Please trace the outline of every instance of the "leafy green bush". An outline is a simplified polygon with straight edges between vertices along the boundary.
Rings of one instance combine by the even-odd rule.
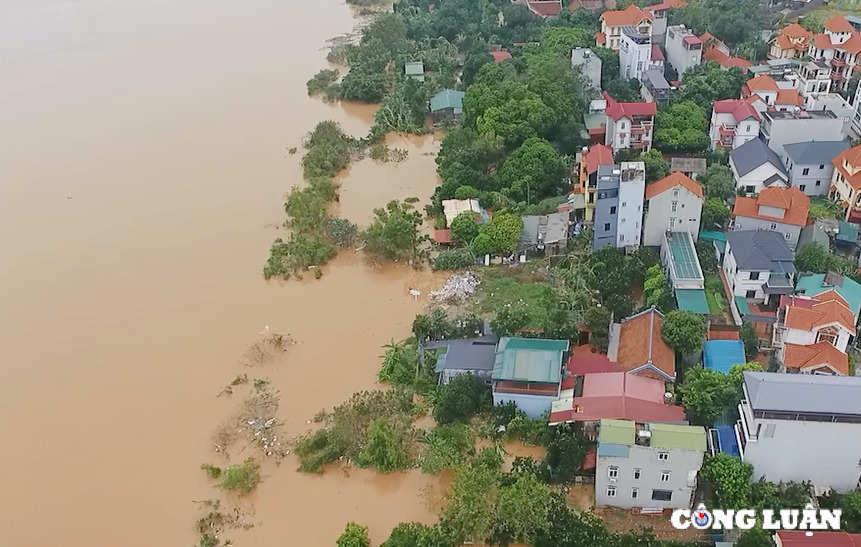
[[[308,95],[314,95],[326,91],[329,86],[336,82],[339,77],[339,71],[332,69],[322,69],[314,77],[309,80],[306,84]]]
[[[327,217],[324,223],[323,229],[325,235],[332,244],[339,247],[350,247],[355,244],[358,237],[358,229],[357,225],[346,219],[335,217]]]
[[[530,418],[524,413],[518,410],[506,426],[505,433],[505,438],[511,440],[518,440],[527,446],[546,446],[553,438],[555,430],[548,425],[548,418],[545,416],[535,419]]]
[[[416,211],[409,200],[402,202],[392,200],[383,208],[374,209],[374,218],[363,234],[365,242],[365,251],[372,255],[391,260],[414,259],[420,256],[420,245],[428,238],[420,234],[419,229],[422,223],[422,215]]]
[[[220,488],[227,491],[236,491],[242,494],[248,493],[256,487],[261,480],[260,469],[260,465],[253,458],[248,458],[241,464],[234,465],[227,467],[224,471],[220,473]]]
[[[490,390],[486,383],[474,375],[468,373],[456,376],[450,380],[448,384],[440,386],[434,398],[433,417],[439,424],[443,425],[458,421],[465,422],[474,415],[490,408],[491,404]]]
[[[442,251],[433,259],[432,268],[434,271],[445,270],[456,270],[469,267],[475,265],[475,256],[469,248],[464,248],[460,249],[453,249]]]
[[[345,530],[337,540],[335,545],[338,547],[369,547],[369,541],[367,529],[353,522],[349,522],[346,527]]]
[[[201,464],[201,468],[211,479],[219,479],[222,473],[222,469],[207,463]]]
[[[357,464],[363,467],[370,467],[382,473],[388,473],[392,471],[409,468],[412,464],[412,458],[410,452],[411,435],[407,435],[403,430],[403,422],[392,424],[382,417],[371,421],[368,427],[367,436],[367,443],[363,450],[359,453],[356,460]]]
[[[474,435],[467,425],[455,422],[431,431],[427,437],[427,448],[421,458],[421,470],[426,473],[435,474],[445,469],[453,469],[467,460],[474,450]]]
[[[318,177],[331,177],[348,166],[356,149],[353,139],[345,134],[338,123],[331,121],[324,121],[319,123],[308,136],[305,144],[307,151],[302,161],[305,177],[311,179]]]
[[[307,270],[310,266],[321,265],[332,259],[337,253],[334,247],[323,237],[314,233],[293,234],[289,241],[285,242],[279,238],[275,240],[270,250],[270,256],[263,270],[264,277],[268,279],[273,276],[280,275],[286,279],[291,275]]]

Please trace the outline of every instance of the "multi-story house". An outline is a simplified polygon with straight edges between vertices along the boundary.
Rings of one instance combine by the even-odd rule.
[[[799,67],[795,73],[797,76],[797,89],[805,98],[811,94],[830,93],[832,81],[830,77],[831,70],[827,63],[823,61],[814,60],[805,62]]]
[[[517,408],[532,418],[536,418],[551,410],[553,402],[557,400],[561,389],[562,371],[569,347],[568,340],[554,340],[515,338],[504,337],[499,339],[497,344],[494,364],[491,376],[493,401],[494,405],[514,402]]]
[[[652,35],[652,41],[657,44],[665,44],[668,26],[668,14],[671,7],[667,2],[654,5],[648,6],[645,9],[653,14]]]
[[[789,177],[790,186],[797,188],[809,196],[820,196],[827,195],[834,170],[832,160],[848,149],[849,145],[844,139],[836,141],[816,141],[788,144],[784,146],[785,157],[784,161]]]
[[[671,86],[664,76],[663,70],[653,68],[643,72],[640,91],[642,96],[646,102],[653,102],[660,105],[668,105],[670,98]]]
[[[849,362],[846,356],[847,347],[856,335],[855,318],[846,301],[836,291],[832,290],[813,297],[799,296],[786,296],[781,298],[776,325],[773,331],[773,347],[777,349],[777,357],[791,368],[799,368],[801,372],[816,371],[822,365],[834,361],[830,368],[840,374],[847,374],[846,364]],[[821,344],[830,345],[836,352],[825,352]],[[802,361],[807,364],[803,366],[797,366]]]
[[[829,487],[838,491],[850,491],[861,487],[861,467],[858,462],[861,451],[861,381],[860,377],[756,372],[744,372],[743,399],[739,405],[740,418],[735,427],[741,458],[744,462],[753,465],[753,477],[775,483],[794,481],[799,482],[809,481],[816,487]]]
[[[757,137],[760,131],[760,116],[755,109],[748,101],[741,99],[729,99],[714,102],[709,132],[711,147],[716,148],[721,147],[732,150]]]
[[[749,98],[757,95],[766,105],[766,110],[793,110],[803,105],[803,98],[797,89],[798,83],[798,77],[793,73],[789,78],[782,78],[778,80],[767,74],[760,74],[749,80],[742,89],[742,98]]]
[[[801,58],[807,53],[809,44],[813,36],[813,32],[806,29],[797,23],[792,23],[782,29],[776,37],[772,40],[768,55],[769,59],[786,59]]]
[[[612,148],[602,144],[595,144],[588,148],[585,148],[581,156],[579,180],[580,193],[584,195],[585,207],[585,211],[584,220],[589,223],[593,222],[593,217],[595,206],[595,197],[597,188],[598,176],[598,170],[599,166],[614,165]]]
[[[730,151],[729,158],[729,165],[735,180],[737,190],[750,195],[755,194],[772,185],[786,186],[788,182],[788,173],[779,156],[760,139],[754,138],[746,142],[742,145]]]
[[[657,112],[657,107],[655,103],[636,102],[632,103],[624,103],[616,101],[605,91],[604,96],[606,103],[605,144],[611,147],[615,153],[622,149],[631,148],[640,150],[644,152],[651,149],[655,116]]]
[[[767,74],[761,74],[752,78],[745,83],[742,89],[742,97],[745,98],[755,94],[759,95],[768,106],[774,106],[779,91],[781,91],[773,77]]]
[[[861,285],[850,278],[833,272],[823,274],[808,274],[800,275],[797,281],[796,288],[796,292],[809,297],[813,297],[833,290],[839,294],[844,300],[857,319],[861,313]]]
[[[766,230],[779,233],[785,240],[790,249],[794,251],[797,246],[800,233],[802,228],[807,225],[810,201],[808,197],[799,189],[794,187],[788,188],[777,186],[772,186],[762,190],[756,197],[737,197],[734,204],[731,215],[731,227],[733,231],[754,230]]]
[[[855,93],[852,104],[853,111],[851,123],[853,136],[861,136],[861,86],[859,86]]]
[[[704,194],[700,184],[679,172],[675,172],[670,175],[648,185],[645,190],[643,245],[648,246],[660,246],[668,230],[689,231],[693,236],[695,240],[699,232],[701,214]]]
[[[588,48],[575,47],[571,53],[571,66],[572,70],[576,69],[579,73],[585,77],[587,85],[595,91],[601,91],[601,80],[602,62],[600,58],[596,56],[592,50]]]
[[[795,274],[794,261],[794,253],[790,250],[785,238],[776,232],[761,230],[748,230],[744,231],[731,231],[726,234],[727,244],[722,268],[733,296],[768,303],[774,295],[789,294],[793,291]]]
[[[596,505],[632,508],[666,509],[691,507],[696,488],[698,472],[701,468],[706,447],[706,431],[698,426],[649,423],[638,423],[626,420],[601,420],[599,427],[596,465],[595,494]]]
[[[781,158],[785,154],[783,148],[786,144],[815,140],[820,141],[831,141],[845,138],[848,130],[848,121],[828,110],[824,111],[812,111],[795,109],[784,111],[767,111],[762,114],[762,122],[760,126],[760,136]]]
[[[619,165],[600,166],[598,170],[595,209],[593,219],[593,249],[598,250],[608,245],[620,248],[637,248],[640,244],[643,200],[645,187],[645,168],[643,162],[625,162]]]
[[[651,35],[654,16],[651,12],[643,10],[633,3],[624,10],[605,11],[600,15],[601,25],[601,29],[596,35],[596,42],[600,45],[608,47],[617,52],[619,51],[622,32],[622,27],[631,26],[638,28],[641,33]]]
[[[861,223],[861,144],[845,151],[833,159],[834,172],[831,183],[829,195],[834,201],[841,203],[845,210],[845,220],[850,222]]]
[[[843,16],[835,16],[824,23],[824,33],[814,35],[809,43],[807,53],[810,58],[828,63],[831,68],[830,77],[834,83],[834,87],[839,90],[846,90],[858,62],[858,56],[861,51],[861,36]]]
[[[666,52],[667,61],[677,71],[680,80],[685,72],[691,68],[697,66],[702,63],[703,43],[701,39],[683,25],[675,25],[667,28],[666,37]]]
[[[650,68],[652,52],[651,34],[645,33],[641,33],[637,27],[628,25],[622,27],[619,45],[620,78],[627,80],[640,80],[644,71]]]

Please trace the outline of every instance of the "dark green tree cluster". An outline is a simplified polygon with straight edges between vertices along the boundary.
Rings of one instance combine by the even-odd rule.
[[[710,112],[713,101],[739,97],[743,86],[747,78],[740,68],[735,67],[725,70],[718,64],[710,61],[704,63],[685,72],[682,79],[682,84],[677,99],[682,102],[690,101],[695,103],[707,112]]]
[[[682,355],[692,355],[701,351],[706,338],[706,325],[703,317],[693,312],[684,310],[673,310],[666,314],[662,323],[662,337],[669,346]]]
[[[654,137],[654,143],[657,148],[665,152],[684,153],[699,152],[709,148],[707,109],[692,101],[688,100],[674,103],[670,106],[659,109],[657,116]]]
[[[685,373],[684,381],[679,388],[682,403],[691,422],[696,425],[709,426],[725,421],[734,422],[735,411],[736,407],[743,397],[743,372],[748,371],[763,371],[762,366],[757,362],[735,364],[727,374],[699,366],[688,369]]]
[[[755,39],[757,34],[763,26],[764,14],[764,2],[754,0],[743,2],[732,0],[692,0],[684,7],[672,10],[671,15],[674,24],[684,24],[699,35],[707,31],[730,45],[738,45]]]
[[[674,303],[672,291],[663,269],[660,265],[655,265],[647,270],[646,277],[643,287],[645,302],[647,307],[654,307],[661,312],[666,313],[672,310]]]

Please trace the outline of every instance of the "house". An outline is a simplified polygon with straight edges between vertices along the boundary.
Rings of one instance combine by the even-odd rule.
[[[800,189],[774,186],[762,190],[757,197],[737,197],[731,214],[732,222],[731,227],[733,231],[744,230],[767,230],[779,233],[784,237],[790,249],[794,251],[797,246],[801,229],[807,225],[810,200]]]
[[[544,412],[550,411],[553,403],[559,397],[562,378],[562,368],[570,343],[566,340],[525,339],[504,337],[498,340],[492,374],[492,392],[494,405],[514,402],[517,408],[532,418],[540,417]]]
[[[675,352],[663,341],[662,334],[663,314],[654,308],[650,308],[610,326],[609,344],[607,356],[610,361],[617,363],[620,370],[626,373],[671,383],[675,382]]]
[[[423,350],[433,353],[436,358],[435,371],[439,376],[439,384],[448,384],[453,377],[462,374],[470,373],[490,384],[495,361],[497,340],[494,336],[476,338],[432,341],[422,345]]]
[[[596,35],[596,40],[598,44],[608,47],[618,52],[620,48],[620,44],[622,33],[622,27],[629,26],[637,27],[641,33],[651,35],[654,18],[653,13],[641,9],[633,3],[624,10],[605,11],[600,15],[601,29]]]
[[[818,531],[811,535],[804,531],[790,531],[782,530],[776,532],[773,537],[776,547],[861,547],[861,534],[850,534],[846,532],[826,532]]]
[[[784,161],[789,177],[789,185],[798,189],[809,196],[827,196],[834,170],[832,160],[848,149],[849,145],[844,139],[835,141],[813,141],[794,143],[784,145],[785,156]]]
[[[747,81],[742,88],[742,98],[747,98],[754,94],[759,95],[768,106],[774,106],[778,93],[780,90],[776,82],[770,75],[762,74],[754,77]]]
[[[661,246],[661,262],[666,271],[669,282],[673,290],[679,309],[703,315],[709,315],[709,309],[704,287],[704,276],[700,266],[695,244],[691,232],[678,230],[673,232],[668,230],[665,234]]]
[[[595,55],[591,49],[587,48],[575,47],[571,53],[571,69],[577,71],[585,78],[587,85],[593,89],[599,91],[602,89],[601,85],[602,63],[601,59]]]
[[[496,51],[490,51],[489,53],[492,58],[494,63],[500,63],[504,61],[513,58],[510,52],[506,50],[501,49]]]
[[[659,4],[648,6],[645,9],[653,14],[652,35],[652,41],[657,44],[664,44],[666,40],[668,19],[668,14],[671,7],[669,3],[664,2]]]
[[[448,200],[443,200],[442,204],[447,227],[450,227],[453,220],[462,213],[469,212],[474,213],[477,222],[484,223],[489,220],[489,215],[480,205],[477,199],[465,199],[461,200],[453,199]]]
[[[620,77],[625,80],[640,80],[644,71],[651,68],[652,46],[650,34],[641,32],[639,28],[629,25],[621,26],[621,31],[619,43]]]
[[[601,372],[567,377],[563,383],[563,389],[559,399],[553,403],[548,425],[557,425],[563,423],[581,423],[594,427],[602,419],[620,419],[644,422],[686,423],[683,407],[668,404],[673,399],[672,395],[666,396],[665,382],[622,372]]]
[[[831,92],[831,87],[832,81],[830,77],[831,71],[830,67],[823,61],[807,61],[798,68],[796,72],[798,78],[797,83],[797,89],[802,96],[806,97],[812,94],[827,93]]]
[[[846,212],[845,217],[846,222],[861,223],[861,145],[850,148],[837,156],[832,161],[834,171],[829,192],[829,197],[836,202],[841,203]]]
[[[834,291],[838,293],[844,300],[849,308],[857,319],[861,313],[861,285],[849,278],[833,272],[825,274],[812,274],[801,272],[800,273],[804,274],[799,277],[795,288],[798,293],[810,297],[814,297],[823,293]]]
[[[792,23],[782,29],[775,38],[771,41],[768,56],[770,59],[799,58],[803,57],[807,52],[809,43],[813,36],[813,32],[806,29],[797,23]]]
[[[705,158],[689,157],[672,157],[670,160],[670,168],[671,172],[677,171],[692,179],[696,180],[698,176],[706,171],[707,167],[707,162]]]
[[[643,201],[645,186],[645,167],[643,162],[625,162],[619,165],[607,165],[598,167],[597,185],[593,223],[593,249],[598,250],[609,245],[619,248],[637,248],[641,241],[641,228]]]
[[[605,91],[603,95],[606,105],[606,131],[604,144],[612,147],[614,153],[622,149],[631,148],[640,150],[644,152],[651,149],[655,116],[657,112],[656,103],[635,102],[629,103],[619,102],[614,99]]]
[[[829,219],[816,219],[813,223],[803,228],[800,233],[798,246],[799,248],[808,243],[814,243],[820,245],[825,249],[829,249],[831,244],[831,234],[832,230],[836,234],[838,230],[836,222]]]
[[[519,3],[525,5],[530,12],[534,15],[542,18],[555,17],[559,15],[562,10],[562,4],[561,0],[519,0]]]
[[[791,294],[793,290],[795,273],[794,256],[785,239],[777,232],[761,230],[728,231],[724,259],[722,267],[727,283],[734,296],[768,303],[772,295]]]
[[[667,28],[666,39],[666,46],[667,60],[676,71],[680,80],[685,72],[690,69],[701,64],[703,52],[703,41],[683,25],[675,25]]]
[[[729,164],[738,190],[750,194],[755,194],[774,184],[782,186],[788,185],[789,176],[780,157],[760,139],[755,138],[730,151],[729,158]]]
[[[703,60],[718,63],[723,69],[727,70],[731,68],[739,68],[743,71],[753,64],[746,59],[731,56],[729,47],[724,43],[707,32],[699,37],[703,44]]]
[[[747,361],[744,350],[744,346],[742,341],[737,339],[731,340],[709,340],[704,343],[703,356],[703,365],[705,369],[711,370],[727,374],[733,366],[746,363]]]
[[[598,176],[598,168],[601,166],[614,165],[613,152],[611,148],[602,144],[594,144],[583,152],[581,156],[579,182],[580,190],[585,198],[585,222],[592,222],[595,205],[595,196],[597,188]]]
[[[823,342],[830,344],[840,352],[845,353],[850,342],[856,335],[856,318],[846,301],[834,289],[812,297],[788,295],[780,299],[780,305],[777,316],[777,320],[773,335],[773,347],[778,348],[778,357],[783,358],[784,347],[789,345],[810,346]]]
[[[786,343],[782,349],[782,357],[779,357],[783,365],[783,370],[790,373],[846,376],[850,374],[848,355],[827,342],[819,342],[811,345],[801,345]]]
[[[814,140],[819,141],[831,141],[843,139],[848,131],[848,125],[832,111],[811,111],[798,109],[793,111],[774,111],[770,110],[762,113],[762,121],[760,125],[760,136],[769,146],[783,158],[784,154],[783,146],[787,144]]]
[[[417,61],[419,62],[407,62],[405,65],[405,76],[408,78],[414,79],[420,82],[423,82],[425,78],[424,73],[424,66],[423,62]]]
[[[831,67],[831,79],[836,90],[846,90],[850,79],[857,65],[858,56],[861,51],[861,36],[843,16],[836,16],[824,22],[824,33],[815,34],[809,42],[807,54],[811,59],[818,60],[828,63]]]
[[[659,69],[652,68],[643,72],[641,79],[641,85],[640,92],[646,102],[651,102],[665,106],[669,103],[670,97],[670,93],[672,88],[664,76],[663,71]]]
[[[460,121],[463,113],[463,99],[466,92],[449,89],[445,89],[432,96],[429,102],[429,109],[434,123],[439,123],[445,120],[449,120]]]
[[[703,427],[698,426],[651,423],[638,423],[628,420],[604,420],[600,422],[598,440],[595,482],[595,506],[611,506],[625,508],[675,509],[692,507],[697,481],[697,474],[702,466],[706,445],[706,433]]]
[[[755,109],[749,102],[742,99],[729,99],[714,102],[711,119],[709,134],[712,148],[722,147],[732,150],[757,137],[760,131],[760,116]]]
[[[740,420],[735,424],[742,460],[754,466],[753,477],[775,483],[792,481],[801,482],[810,481],[814,487],[829,487],[838,491],[848,491],[861,487],[861,468],[858,464],[861,451],[861,378],[810,374],[786,374],[762,372],[744,372],[743,399],[739,405]]]
[[[523,227],[518,246],[518,251],[538,254],[542,256],[554,256],[564,253],[567,247],[569,229],[568,212],[558,212],[545,215],[528,215],[522,217]]]
[[[645,190],[643,245],[656,247],[662,245],[665,234],[668,230],[691,231],[695,242],[699,231],[701,213],[704,196],[702,186],[682,173],[677,171],[648,185]]]

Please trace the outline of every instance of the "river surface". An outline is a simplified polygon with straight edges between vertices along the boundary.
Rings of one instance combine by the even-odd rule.
[[[337,119],[350,134],[365,135],[371,120],[373,107],[326,104],[306,96],[305,81],[325,65],[325,40],[353,29],[352,9],[337,0],[5,0],[0,5],[0,439],[0,544],[12,547],[193,545],[197,501],[218,495],[198,467],[205,461],[219,463],[208,440],[214,427],[231,413],[238,400],[215,396],[237,373],[268,377],[281,393],[281,411],[290,435],[301,434],[316,411],[338,404],[355,391],[374,387],[382,343],[407,336],[411,320],[441,278],[400,265],[372,268],[350,250],[328,265],[320,281],[265,282],[260,274],[271,241],[281,233],[283,194],[301,181],[300,156],[287,154],[319,120]],[[440,482],[417,472],[381,476],[365,470],[308,475],[297,473],[292,455],[280,467],[266,466],[265,480],[244,504],[254,512],[255,529],[237,536],[238,545],[330,547],[350,519],[368,526],[377,544],[401,521],[435,521],[434,498]],[[409,150],[411,158],[401,165],[355,164],[343,178],[340,214],[362,224],[389,198],[428,197],[436,183],[432,153],[439,148],[435,138],[395,139],[391,143]],[[282,362],[262,370],[243,370],[240,357],[266,327],[299,340]],[[418,301],[409,296],[409,286],[424,291]]]

